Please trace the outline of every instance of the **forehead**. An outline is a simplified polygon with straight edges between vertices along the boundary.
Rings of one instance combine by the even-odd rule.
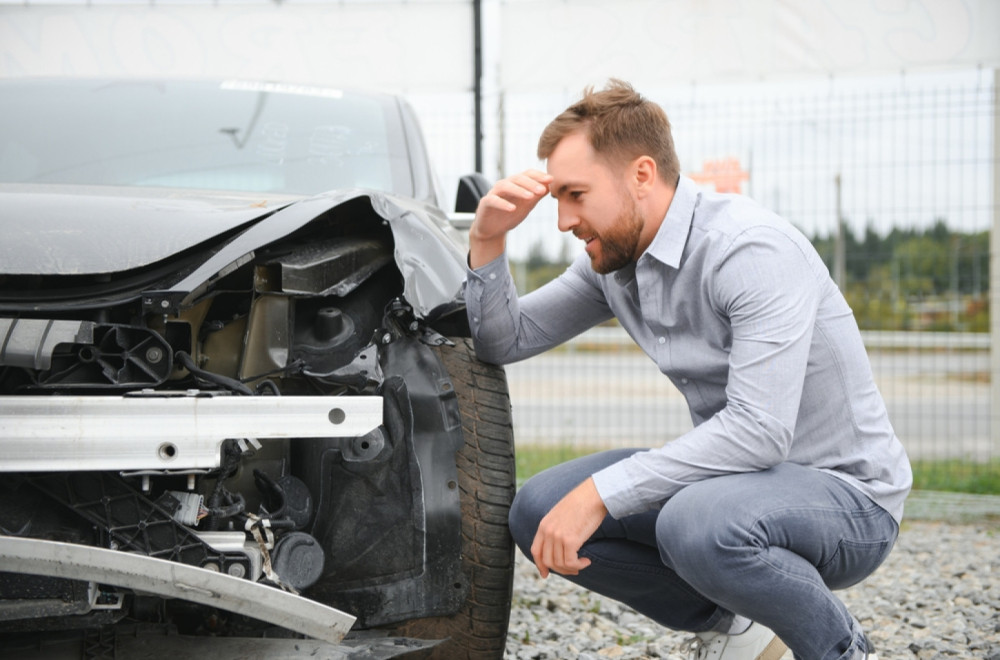
[[[598,157],[585,134],[580,132],[567,135],[556,146],[547,160],[547,172],[554,177],[550,187],[554,194],[574,185],[590,185],[609,178],[611,173],[605,161]]]
[[[575,132],[567,135],[559,141],[547,159],[549,172],[553,174],[552,169],[562,169],[570,165],[580,163],[589,163],[596,160],[596,154],[586,134],[582,132]]]

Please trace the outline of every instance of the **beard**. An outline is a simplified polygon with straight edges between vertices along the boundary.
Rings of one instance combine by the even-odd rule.
[[[591,265],[594,271],[600,274],[605,275],[620,269],[637,259],[637,251],[645,220],[634,198],[623,191],[622,197],[624,201],[623,208],[608,231],[598,236],[600,251],[591,257]]]

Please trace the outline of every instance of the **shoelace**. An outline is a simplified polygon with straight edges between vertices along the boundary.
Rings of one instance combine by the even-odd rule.
[[[689,638],[683,642],[680,649],[682,653],[686,654],[689,660],[701,660],[707,657],[708,648],[705,642],[701,637],[696,636]]]

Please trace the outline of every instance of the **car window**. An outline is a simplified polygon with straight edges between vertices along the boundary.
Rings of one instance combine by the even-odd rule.
[[[0,182],[17,182],[185,188],[309,195],[336,189],[363,187],[411,196],[412,180],[398,109],[387,97],[361,95],[318,87],[242,82],[102,82],[43,80],[5,83],[0,91]]]

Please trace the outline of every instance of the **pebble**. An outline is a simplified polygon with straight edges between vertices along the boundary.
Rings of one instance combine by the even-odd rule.
[[[881,660],[941,660],[973,658],[1000,660],[1000,520],[959,523],[905,520],[896,546],[883,567],[861,584],[838,593],[872,639]],[[692,634],[663,628],[616,601],[595,594],[554,576],[542,581],[531,563],[519,553],[515,572],[513,604],[504,660],[601,660],[609,657],[624,660],[685,660],[682,644]],[[782,659],[792,660],[790,651]]]

